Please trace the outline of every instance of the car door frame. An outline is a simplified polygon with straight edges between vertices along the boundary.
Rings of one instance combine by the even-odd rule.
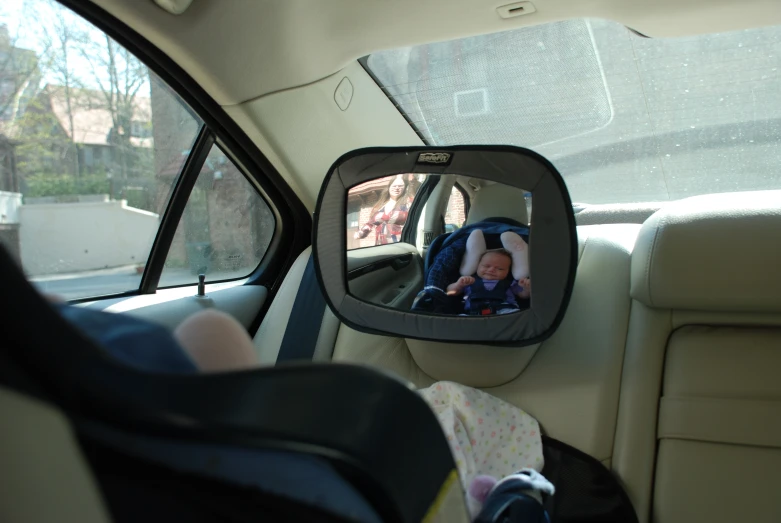
[[[62,5],[95,26],[132,53],[169,86],[203,121],[203,125],[178,179],[164,213],[139,286],[136,290],[110,295],[74,300],[80,302],[135,296],[142,294],[155,294],[172,239],[199,173],[212,146],[218,143],[266,202],[274,215],[276,224],[271,243],[260,264],[247,278],[245,285],[259,285],[268,288],[269,295],[249,329],[254,334],[280,286],[285,275],[301,252],[311,244],[312,218],[303,203],[257,146],[213,98],[167,55],[141,35],[94,3],[80,0],[56,0]]]

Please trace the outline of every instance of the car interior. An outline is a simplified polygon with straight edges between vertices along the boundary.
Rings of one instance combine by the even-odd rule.
[[[419,389],[443,380],[481,389],[533,415],[544,433],[600,461],[625,489],[640,522],[781,522],[781,379],[781,177],[781,10],[773,0],[640,2],[635,0],[487,2],[474,0],[369,2],[359,1],[60,0],[58,5],[134,54],[153,73],[151,112],[155,126],[155,89],[163,89],[192,113],[174,127],[175,175],[166,185],[135,281],[123,288],[62,291],[79,279],[28,270],[23,222],[50,203],[24,203],[20,213],[22,266],[42,292],[60,293],[77,306],[149,320],[172,331],[188,316],[207,307],[227,313],[246,327],[262,365],[275,366],[287,332],[298,325],[294,304],[312,254],[313,215],[323,180],[336,160],[349,151],[373,147],[511,144],[537,151],[555,165],[569,188],[577,230],[577,269],[567,310],[554,333],[540,343],[516,347],[381,335],[350,328],[327,306],[316,334],[313,362],[356,364],[389,373]],[[0,520],[108,522],[112,519],[65,413],[4,383],[0,385]],[[420,190],[399,241],[375,245],[374,236],[347,248],[347,269],[353,294],[368,301],[409,310],[424,285],[424,260],[434,238],[493,216],[534,224],[534,202],[520,189],[469,176],[444,174],[431,192]],[[209,199],[213,249],[221,249],[218,237],[251,237],[256,255],[247,267],[225,276],[216,269],[177,272],[169,257],[202,240],[184,242],[179,224],[198,203],[191,194],[231,179],[226,166],[205,185],[196,179],[219,154],[238,172],[231,202],[253,195],[264,209],[243,215],[237,206],[220,216]],[[348,203],[347,242],[363,223],[366,196],[353,221]],[[497,77],[509,55],[521,57],[515,76]],[[265,226],[216,226],[230,214]],[[391,257],[403,261],[371,272],[361,269]],[[481,48],[500,66],[481,69]],[[571,49],[598,49],[581,60]],[[604,42],[615,42],[626,54],[610,51]],[[154,167],[158,176],[174,153]],[[484,115],[504,112],[499,121]]]
[[[471,205],[460,225],[467,226],[495,216],[513,219],[525,225],[529,224],[527,206],[517,204],[524,201],[523,190],[486,180],[454,175],[442,177],[425,202],[425,209],[417,224],[415,244],[402,242],[380,246],[370,249],[355,248],[347,250],[347,263],[351,292],[359,298],[391,307],[409,309],[424,283],[423,263],[411,263],[400,269],[388,266],[380,270],[362,272],[358,271],[377,260],[409,255],[416,260],[425,260],[431,242],[425,243],[424,237],[433,237],[438,233],[446,233],[441,224],[455,189],[456,183]]]

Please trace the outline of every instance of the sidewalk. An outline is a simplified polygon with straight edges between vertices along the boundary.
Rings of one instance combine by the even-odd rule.
[[[124,266],[104,269],[100,269],[70,273],[64,273],[30,277],[28,281],[35,282],[43,282],[57,280],[65,280],[91,277],[98,276],[124,274],[141,274],[136,272],[137,265],[128,265]]]

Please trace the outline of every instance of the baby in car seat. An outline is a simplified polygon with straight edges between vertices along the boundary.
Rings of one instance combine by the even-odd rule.
[[[471,518],[478,523],[495,520],[487,516],[495,511],[493,507],[498,503],[503,506],[508,503],[506,496],[530,495],[540,503],[538,507],[533,503],[529,513],[542,513],[541,494],[554,494],[554,487],[539,473],[544,465],[539,422],[522,410],[483,391],[453,382],[441,381],[418,391],[437,416],[454,457],[464,489],[468,494],[466,499]],[[221,312],[206,310],[189,317],[174,331],[174,337],[202,371],[210,372],[244,369],[259,366],[254,344],[242,326],[231,317]],[[519,474],[527,480],[514,487],[511,493],[502,492],[501,485]],[[508,521],[543,521],[535,518],[522,517]],[[495,478],[487,489],[483,486],[487,477]]]
[[[543,469],[543,460],[539,423],[522,410],[482,391],[452,382],[437,382],[419,392],[437,415],[454,456],[464,490],[469,493],[466,500],[472,519],[479,522],[494,520],[481,518],[498,505],[503,506],[507,494],[501,487],[502,481],[485,487],[486,474],[499,479],[512,476],[524,471],[530,475]],[[191,315],[178,326],[171,337],[163,328],[135,318],[59,304],[55,306],[70,321],[124,363],[144,369],[171,372],[220,372],[250,369],[261,365],[253,342],[244,328],[232,317],[219,311],[207,309]],[[540,497],[533,492],[553,494],[553,486],[542,477],[542,484],[523,483],[513,490],[512,496]],[[533,511],[542,511],[542,504],[533,505]],[[46,296],[52,302],[61,302],[56,296]]]
[[[464,309],[467,314],[472,315],[504,314],[518,311],[519,307],[515,296],[526,299],[530,297],[530,278],[525,278],[520,281],[511,280],[507,279],[512,261],[512,255],[506,249],[498,249],[485,252],[480,259],[475,276],[463,276],[446,288],[449,296],[465,294]]]
[[[514,312],[520,309],[516,298],[529,299],[531,292],[531,285],[528,266],[528,244],[517,234],[510,231],[501,234],[502,249],[487,250],[484,235],[480,229],[475,229],[467,239],[466,250],[460,271],[462,275],[457,281],[449,285],[446,290],[449,296],[464,295],[464,312],[468,315],[504,314]],[[512,270],[513,279],[508,278]]]

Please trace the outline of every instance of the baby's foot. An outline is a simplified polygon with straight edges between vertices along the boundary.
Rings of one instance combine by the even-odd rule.
[[[528,254],[529,252],[528,245],[518,234],[508,230],[500,235],[501,241],[504,248],[511,253],[513,259],[512,268],[512,273],[514,278],[519,281],[524,278],[528,278],[530,274]]]
[[[484,235],[481,229],[475,229],[469,236],[466,243],[466,251],[463,257],[460,269],[460,274],[466,276],[476,273],[480,259],[487,249]]]

